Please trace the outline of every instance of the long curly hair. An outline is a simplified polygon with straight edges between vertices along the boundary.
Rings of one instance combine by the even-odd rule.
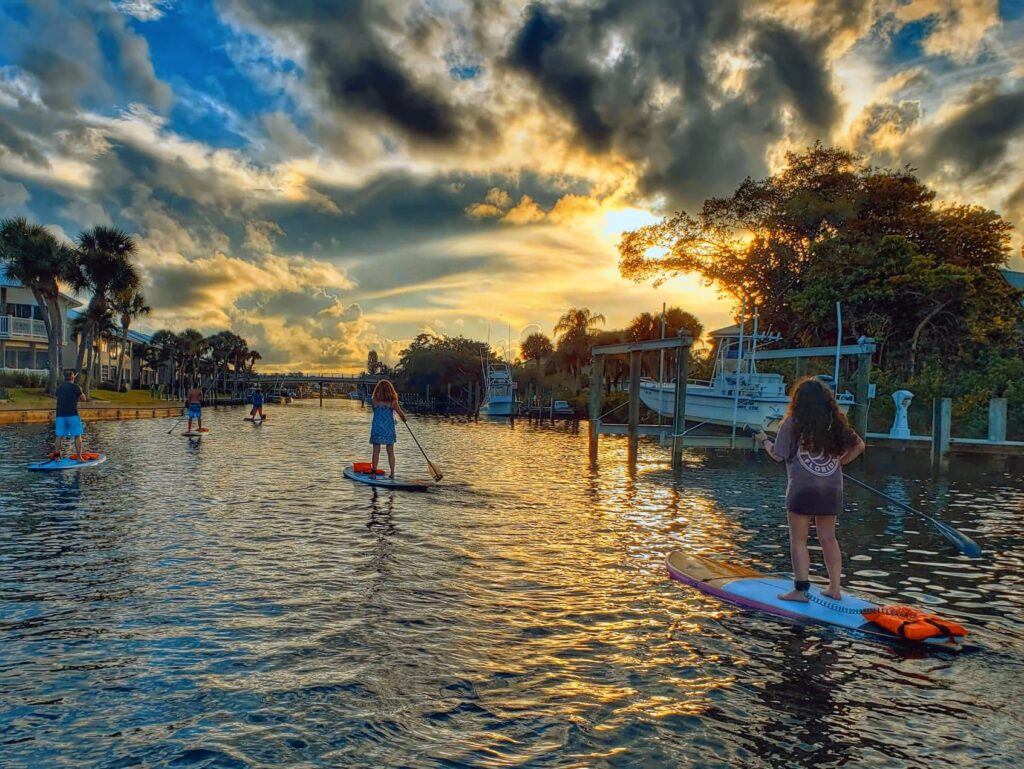
[[[793,420],[794,433],[801,448],[808,452],[830,456],[840,456],[856,444],[856,436],[846,417],[840,409],[830,388],[818,378],[812,376],[803,378],[794,385],[791,391],[787,417]]]
[[[398,400],[398,394],[393,384],[388,379],[381,379],[375,386],[372,395],[372,400],[381,403],[392,403]]]

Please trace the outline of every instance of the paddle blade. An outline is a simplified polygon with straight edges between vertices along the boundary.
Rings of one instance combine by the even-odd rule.
[[[436,483],[437,482],[441,481],[444,476],[442,472],[431,462],[427,460],[428,468],[434,479]]]
[[[941,534],[947,538],[960,552],[970,557],[976,558],[981,556],[982,552],[980,547],[975,541],[958,530],[951,527],[939,521],[932,519],[933,524]]]

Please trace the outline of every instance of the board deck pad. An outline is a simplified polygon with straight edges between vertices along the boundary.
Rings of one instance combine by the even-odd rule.
[[[31,471],[36,471],[43,472],[68,470],[94,466],[102,463],[106,461],[106,455],[101,453],[98,458],[90,460],[80,461],[67,458],[63,458],[59,460],[47,460],[31,463],[26,467]]]
[[[353,467],[349,466],[344,469],[343,474],[348,478],[359,483],[377,487],[410,490],[426,490],[434,484],[428,480],[398,478],[392,479],[385,475],[374,476],[368,473],[360,473],[355,471]]]
[[[877,608],[878,604],[844,590],[841,602],[823,595],[819,586],[813,584],[809,592],[812,600],[806,603],[780,600],[777,595],[790,591],[793,586],[791,578],[764,574],[745,567],[737,566],[712,558],[675,551],[667,556],[666,565],[671,577],[676,580],[735,605],[800,622],[831,625],[897,643],[911,643],[955,651],[965,648],[959,641],[945,638],[932,638],[919,642],[910,642],[864,618],[861,610]]]

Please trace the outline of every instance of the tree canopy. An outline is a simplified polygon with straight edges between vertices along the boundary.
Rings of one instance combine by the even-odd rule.
[[[924,348],[946,361],[971,357],[979,344],[1010,346],[1019,344],[1020,296],[998,273],[1008,260],[1010,224],[994,212],[968,204],[938,204],[935,192],[918,179],[912,168],[882,169],[870,166],[854,153],[817,144],[803,153],[788,153],[785,169],[762,180],[745,180],[730,197],[707,199],[698,214],[679,212],[656,224],[625,233],[619,245],[621,274],[629,278],[659,282],[678,274],[694,272],[732,298],[760,308],[762,322],[798,343],[821,344],[836,340],[835,302],[843,302],[843,339],[852,340],[864,335],[876,337],[886,360],[912,373],[919,366]]]

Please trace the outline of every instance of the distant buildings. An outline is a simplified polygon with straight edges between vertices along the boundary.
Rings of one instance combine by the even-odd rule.
[[[43,376],[47,375],[49,362],[47,333],[36,301],[31,291],[9,277],[0,265],[0,373],[25,373]],[[137,350],[151,341],[151,336],[129,329],[127,346],[122,349],[121,339],[112,340],[100,339],[96,341],[98,375],[93,383],[111,382],[115,379],[119,356],[123,357],[126,383],[131,388],[147,387],[156,380],[156,373],[145,367]],[[76,310],[83,304],[72,297],[61,294],[60,301],[67,318],[64,328],[63,357],[66,367],[72,367],[77,356],[79,339],[72,329],[73,321],[81,314]]]

